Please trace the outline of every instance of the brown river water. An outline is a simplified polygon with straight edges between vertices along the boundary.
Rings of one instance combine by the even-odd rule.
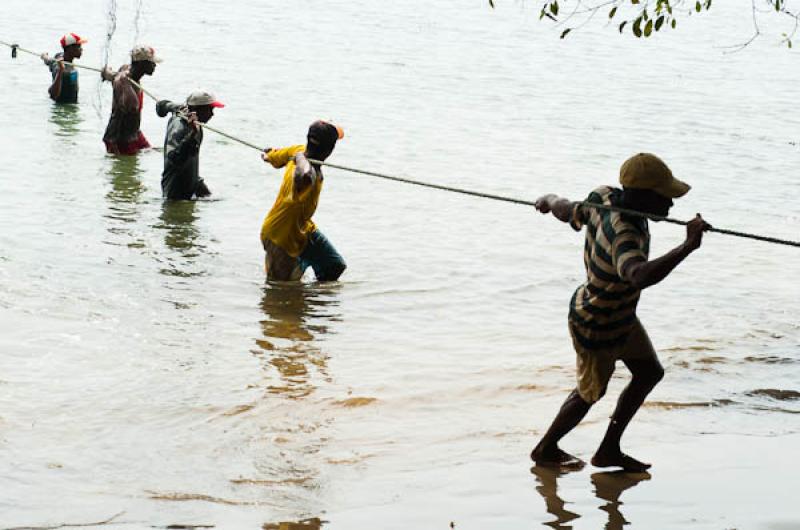
[[[281,173],[260,162],[258,152],[208,132],[201,153],[201,170],[214,200],[167,204],[160,197],[161,152],[149,151],[128,159],[105,155],[101,139],[110,108],[110,88],[82,70],[80,105],[56,108],[46,96],[50,74],[37,58],[23,54],[14,61],[0,48],[0,92],[5,102],[0,130],[0,529],[98,523],[117,528],[417,529],[623,528],[800,529],[800,342],[798,250],[715,234],[666,280],[644,293],[638,310],[668,372],[622,440],[630,453],[655,464],[647,476],[588,469],[572,474],[532,471],[528,455],[574,382],[574,358],[565,322],[569,298],[583,280],[582,235],[525,207],[398,184],[330,169],[315,220],[350,264],[339,283],[266,286],[258,229],[278,189]],[[782,27],[763,27],[764,36],[737,54],[721,48],[750,38],[749,6],[719,6],[645,42],[620,35],[599,18],[563,40],[528,2],[470,2],[260,1],[118,1],[110,64],[119,66],[136,40],[153,45],[165,60],[143,84],[162,98],[181,99],[200,85],[227,103],[210,124],[265,147],[300,143],[311,120],[330,118],[347,130],[330,162],[531,200],[549,191],[580,200],[597,185],[615,183],[620,162],[637,151],[658,152],[693,189],[671,212],[683,220],[700,212],[716,226],[800,240],[800,115],[797,111],[798,53],[777,44]],[[109,2],[33,0],[4,6],[0,39],[52,54],[66,30],[88,37],[82,64],[102,65]],[[620,368],[606,397],[564,441],[565,448],[586,459],[592,455],[628,374]],[[683,228],[652,223],[654,257],[682,242]],[[166,124],[146,99],[142,129],[153,145],[161,145]]]

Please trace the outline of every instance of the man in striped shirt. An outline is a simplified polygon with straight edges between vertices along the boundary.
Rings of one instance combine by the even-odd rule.
[[[549,429],[530,455],[537,465],[580,468],[585,463],[557,447],[559,440],[577,426],[589,410],[604,394],[617,360],[622,360],[633,375],[631,381],[621,394],[604,438],[590,462],[597,467],[621,467],[628,471],[643,472],[651,466],[622,453],[620,439],[626,427],[649,393],[663,376],[664,372],[646,332],[637,318],[636,309],[641,290],[662,281],[676,266],[701,245],[703,232],[711,227],[698,215],[688,223],[685,241],[661,257],[649,261],[649,232],[647,219],[578,203],[550,194],[537,199],[536,208],[543,213],[551,213],[577,231],[586,228],[584,253],[587,281],[576,290],[570,302],[569,327],[577,357],[577,385],[562,406]],[[656,216],[667,216],[674,199],[689,192],[689,185],[675,178],[664,162],[652,154],[640,153],[627,160],[621,167],[620,179],[623,189],[604,186],[594,190],[584,202],[633,210]]]

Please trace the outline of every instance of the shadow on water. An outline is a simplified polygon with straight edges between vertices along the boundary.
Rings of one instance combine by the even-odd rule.
[[[330,332],[329,324],[339,319],[336,309],[339,304],[338,296],[339,284],[304,284],[299,282],[272,283],[264,288],[260,306],[266,318],[260,322],[263,337],[256,339],[259,350],[253,352],[264,357],[269,366],[276,369],[280,380],[268,387],[268,392],[294,398],[308,397],[315,389],[317,377],[328,381],[327,366],[327,356],[314,340]]]
[[[595,495],[600,500],[605,501],[604,505],[599,508],[609,514],[604,530],[620,530],[625,526],[630,524],[621,513],[620,508],[623,504],[619,499],[622,493],[638,484],[651,478],[650,473],[631,473],[623,471],[596,472],[590,476]],[[530,470],[536,477],[538,484],[536,490],[544,499],[547,512],[555,516],[556,520],[544,523],[544,525],[557,530],[568,530],[573,528],[570,522],[582,516],[565,508],[568,503],[558,495],[558,479],[569,472],[557,469],[535,466]]]
[[[56,104],[54,103],[51,108],[51,113],[49,121],[56,126],[55,135],[59,137],[69,139],[69,144],[73,145],[77,144],[74,140],[75,136],[80,132],[80,126],[83,120],[81,114],[79,105],[75,104]]]

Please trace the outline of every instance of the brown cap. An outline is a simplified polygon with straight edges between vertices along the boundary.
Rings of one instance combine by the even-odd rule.
[[[649,153],[639,153],[626,160],[620,168],[620,182],[625,188],[642,189],[650,189],[665,197],[676,198],[684,195],[691,189],[688,184],[675,178],[667,165],[658,157]]]

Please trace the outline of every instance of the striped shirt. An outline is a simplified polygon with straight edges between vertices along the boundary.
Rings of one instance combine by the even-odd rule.
[[[646,219],[627,216],[619,213],[575,204],[573,208],[569,224],[577,231],[586,226],[586,233],[584,251],[584,262],[587,273],[587,281],[576,290],[570,302],[569,323],[576,340],[586,349],[597,350],[612,348],[625,340],[636,320],[636,309],[641,290],[636,288],[622,278],[624,267],[631,260],[648,260],[650,235]],[[619,206],[622,190],[604,185],[590,193],[585,202]]]

